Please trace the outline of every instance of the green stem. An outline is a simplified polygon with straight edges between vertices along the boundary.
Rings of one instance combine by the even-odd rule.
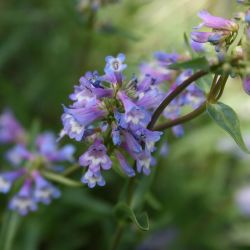
[[[168,95],[158,107],[153,114],[150,122],[147,127],[148,129],[152,129],[156,123],[158,119],[164,110],[172,101],[174,99],[184,90],[191,84],[195,81],[204,76],[209,72],[199,71],[197,72],[187,79],[181,84],[172,92]]]
[[[211,89],[207,99],[209,103],[210,102],[213,103],[217,101],[221,96],[224,90],[224,88],[228,78],[228,74],[227,74],[220,76],[220,77],[216,82],[216,83]]]
[[[221,87],[219,92],[216,98],[217,102],[219,100],[222,95],[224,91],[225,86],[229,76],[227,75],[226,75],[222,78],[221,83]]]
[[[217,93],[219,85],[216,83],[220,82],[221,76],[220,76],[216,74],[214,77],[211,88],[210,87],[210,91],[208,95],[207,100],[211,100],[213,99],[215,94]]]
[[[133,190],[135,182],[135,178],[131,178],[129,179],[128,188],[127,199],[127,203],[130,207],[132,203],[133,194]]]
[[[119,223],[114,235],[114,237],[110,250],[117,250],[120,242],[122,238],[125,228],[125,224],[121,222],[122,223]],[[132,202],[133,194],[134,189],[133,189],[135,181],[135,178],[130,178],[127,185],[127,194],[126,201],[129,207],[130,207]],[[135,162],[134,165],[135,167]]]
[[[4,238],[1,240],[3,240],[2,247],[1,249],[6,250],[12,250],[13,248],[13,243],[17,229],[18,226],[20,221],[20,216],[16,213],[12,213],[8,214],[8,223],[6,226],[6,232],[4,232]]]
[[[76,165],[73,165],[65,170],[62,174],[64,176],[68,176],[74,173],[80,169],[80,166],[78,164],[74,164]]]
[[[120,223],[117,228],[115,234],[113,242],[111,247],[110,250],[117,250],[122,237],[125,229],[125,227],[123,223]]]
[[[153,130],[158,131],[166,130],[167,129],[177,125],[185,123],[195,118],[201,114],[206,110],[206,102],[203,102],[198,108],[188,114],[171,121],[167,122],[163,124],[158,125],[153,128]]]

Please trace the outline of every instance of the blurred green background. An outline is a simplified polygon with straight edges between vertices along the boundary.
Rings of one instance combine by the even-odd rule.
[[[34,119],[39,119],[43,129],[52,129],[57,133],[61,127],[62,103],[68,104],[68,97],[79,78],[85,71],[98,69],[102,74],[105,55],[115,55],[120,52],[126,53],[128,66],[127,75],[138,72],[138,65],[143,61],[152,59],[153,51],[163,50],[167,52],[183,52],[183,33],[191,31],[192,27],[198,25],[197,11],[206,8],[214,14],[229,17],[237,11],[235,0],[121,0],[117,3],[103,6],[94,14],[79,8],[79,1],[67,0],[6,0],[0,2],[0,111],[5,107],[10,107],[25,127],[30,128]],[[249,157],[240,153],[233,141],[219,128],[211,122],[206,114],[185,126],[185,136],[178,140],[167,133],[167,139],[171,145],[168,157],[160,157],[154,176],[140,178],[136,201],[147,210],[150,218],[150,231],[146,233],[138,232],[132,224],[125,234],[120,249],[157,250],[169,249],[186,250],[225,250],[250,249],[250,219],[240,213],[234,199],[236,191],[250,183]],[[118,198],[118,193],[125,181],[115,174],[109,174],[106,187],[93,190],[65,188],[61,199],[52,203],[49,207],[41,206],[38,212],[23,218],[19,227],[13,250],[107,250],[112,239],[116,224],[113,207]],[[240,82],[233,80],[228,83],[223,101],[233,107],[239,115],[246,138],[249,131],[250,116],[245,115],[250,113],[250,99],[243,93]],[[1,224],[7,200],[2,194],[0,198]]]

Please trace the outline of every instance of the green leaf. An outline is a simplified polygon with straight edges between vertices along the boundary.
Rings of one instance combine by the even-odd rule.
[[[204,76],[197,80],[195,82],[199,89],[200,89],[207,94],[209,93],[213,79],[211,74],[206,74],[208,75]]]
[[[117,217],[124,220],[125,219],[130,219],[138,228],[139,229],[143,231],[148,231],[149,229],[149,221],[147,213],[145,213],[145,212],[137,216],[136,216],[134,212],[128,205],[123,202],[120,202],[115,208],[115,213]]]
[[[195,55],[195,54],[190,45],[189,37],[187,33],[185,31],[184,34],[184,42],[188,51],[193,58]]]
[[[247,153],[250,153],[248,149],[245,144],[241,134],[240,125],[240,123],[236,113],[235,112],[232,108],[220,102],[214,104],[212,103],[207,103],[207,111],[211,118],[222,128],[231,135],[240,148]]]
[[[201,70],[208,71],[209,69],[209,64],[206,58],[204,57],[199,57],[188,61],[172,64],[168,67],[171,69],[177,70],[182,69],[186,69]]]
[[[29,141],[30,149],[32,150],[34,149],[36,145],[35,146],[36,142],[36,137],[38,134],[40,130],[40,123],[38,119],[34,119],[31,126],[30,130],[31,132],[30,131]]]
[[[42,173],[44,177],[45,177],[51,180],[67,186],[76,187],[78,187],[83,186],[81,182],[75,181],[65,177],[61,175],[56,174],[51,172],[45,171],[42,172]]]

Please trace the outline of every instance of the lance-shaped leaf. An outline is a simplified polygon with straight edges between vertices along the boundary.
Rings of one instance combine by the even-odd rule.
[[[199,89],[201,89],[203,92],[208,94],[210,90],[213,79],[211,74],[207,74],[209,75],[204,76],[201,78],[197,80],[195,81],[197,82],[195,82]]]
[[[136,215],[134,211],[126,204],[124,202],[120,202],[115,208],[115,213],[118,218],[124,220],[128,219],[132,221],[138,228],[139,229],[143,231],[148,231],[149,229],[149,221],[147,213],[145,213],[145,212],[137,216]]]
[[[245,144],[241,134],[240,125],[240,123],[236,113],[235,112],[231,107],[220,102],[216,103],[207,103],[207,111],[211,118],[222,128],[232,136],[235,141],[244,152],[250,153],[248,149]]]
[[[209,64],[206,58],[204,57],[199,57],[188,61],[177,63],[169,65],[170,70],[171,69],[178,70],[187,69],[200,70],[209,71]]]

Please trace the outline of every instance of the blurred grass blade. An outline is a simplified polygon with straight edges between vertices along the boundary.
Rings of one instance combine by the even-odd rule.
[[[172,64],[169,67],[170,69],[179,70],[187,69],[200,70],[208,71],[209,69],[209,64],[206,58],[204,57],[199,57],[188,61]]]
[[[56,174],[48,171],[43,171],[42,173],[44,177],[45,177],[53,181],[67,186],[76,187],[81,187],[84,185],[81,182],[75,181],[65,177],[61,175]]]
[[[8,213],[6,214],[7,218],[6,224],[2,226],[4,226],[3,231],[2,229],[1,241],[0,245],[2,250],[13,250],[12,245],[13,247],[13,243],[18,226],[20,222],[20,218],[21,218],[18,214],[13,212],[14,213]]]

